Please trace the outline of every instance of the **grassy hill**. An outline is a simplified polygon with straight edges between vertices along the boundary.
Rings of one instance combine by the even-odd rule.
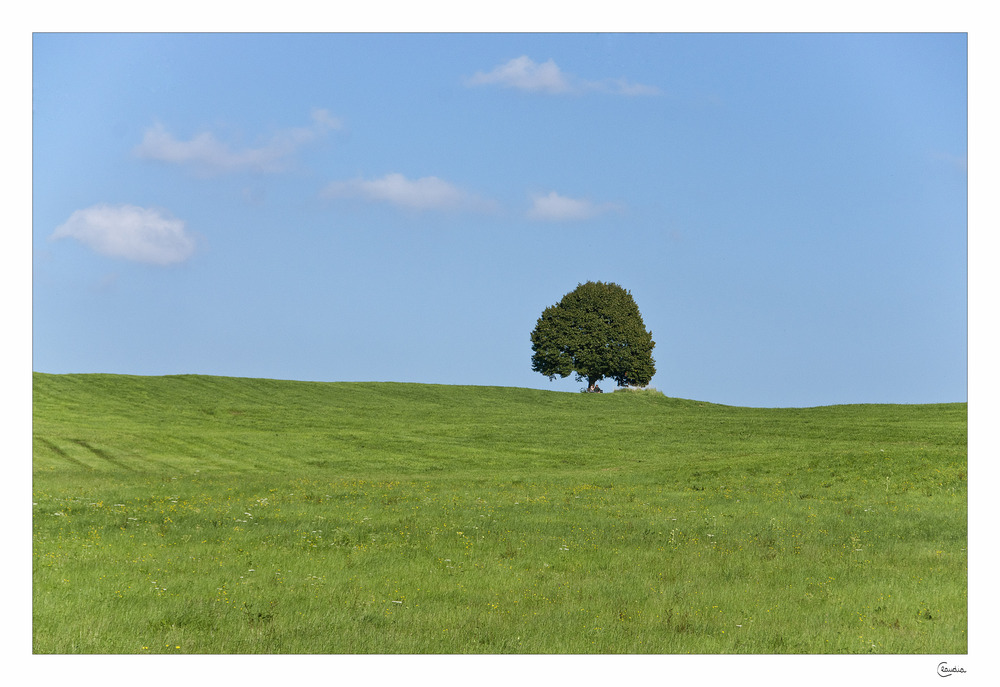
[[[379,383],[319,383],[195,376],[47,375],[34,374],[34,646],[36,652],[627,653],[964,653],[967,646],[966,404],[837,406],[805,409],[749,409],[674,399],[653,393],[573,394],[509,388]]]

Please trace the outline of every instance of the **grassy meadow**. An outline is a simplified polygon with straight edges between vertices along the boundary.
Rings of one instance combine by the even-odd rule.
[[[33,649],[35,653],[573,653],[800,653],[959,654],[967,652],[967,404],[835,406],[805,409],[750,409],[675,399],[653,392],[574,394],[510,388],[378,383],[315,383],[198,376],[35,375],[33,400]]]

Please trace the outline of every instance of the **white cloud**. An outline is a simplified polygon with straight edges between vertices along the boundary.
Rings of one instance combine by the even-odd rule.
[[[528,91],[554,93],[576,93],[588,91],[596,91],[630,96],[660,94],[659,88],[652,86],[630,82],[625,79],[607,79],[600,81],[583,81],[563,72],[553,60],[540,64],[536,63],[527,56],[521,56],[498,66],[489,72],[478,72],[467,81],[467,85],[485,85],[494,84]]]
[[[624,95],[632,96],[657,95],[661,93],[660,89],[654,86],[630,82],[625,79],[621,78],[601,82],[594,84],[594,88],[608,92]]]
[[[536,63],[527,56],[521,56],[497,67],[488,73],[478,72],[468,80],[469,85],[496,84],[531,91],[542,91],[552,93],[559,93],[571,90],[568,82],[558,66],[551,60],[540,65]]]
[[[343,126],[342,120],[331,115],[328,110],[320,108],[314,108],[311,112],[311,117],[314,123],[321,129],[341,129]]]
[[[202,172],[230,172],[239,171],[278,172],[287,168],[289,158],[302,146],[316,139],[329,130],[341,128],[342,123],[326,110],[316,108],[311,113],[312,125],[279,131],[266,145],[234,151],[227,143],[220,142],[211,132],[204,132],[187,141],[177,140],[162,124],[157,123],[146,131],[143,140],[133,151],[138,157],[171,163],[189,165]]]
[[[324,189],[323,196],[330,198],[356,198],[377,202],[384,202],[410,209],[420,210],[437,209],[485,209],[491,206],[489,202],[465,191],[439,178],[432,176],[411,180],[398,173],[391,173],[379,179],[367,180],[361,179],[333,182]]]
[[[582,220],[588,219],[614,208],[613,204],[597,204],[585,199],[577,199],[561,196],[554,191],[545,196],[534,196],[532,207],[528,210],[528,218],[547,221],[559,221]]]
[[[52,235],[51,239],[72,238],[105,256],[161,265],[166,265],[184,261],[193,255],[196,241],[185,231],[185,223],[181,220],[173,218],[158,210],[128,205],[99,204],[73,213],[66,222],[59,226]]]

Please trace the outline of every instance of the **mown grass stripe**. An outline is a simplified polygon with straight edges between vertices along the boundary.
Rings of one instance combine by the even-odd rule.
[[[61,448],[51,441],[38,435],[34,435],[32,440],[42,445],[61,459],[75,466],[88,470],[93,470],[93,467],[69,455]]]
[[[117,468],[129,471],[136,470],[122,461],[111,457],[107,452],[100,448],[92,446],[88,441],[81,439],[70,439],[68,440],[82,447],[97,457]]]

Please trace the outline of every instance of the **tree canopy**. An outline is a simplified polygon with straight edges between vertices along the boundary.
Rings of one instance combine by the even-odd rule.
[[[651,354],[655,343],[645,326],[638,308],[630,292],[615,283],[587,282],[564,296],[559,303],[545,309],[531,334],[532,346],[532,370],[554,379],[557,375],[564,378],[575,372],[577,381],[588,381],[588,391],[595,391],[597,382],[604,378],[612,378],[621,386],[646,386],[655,374],[655,362]]]

